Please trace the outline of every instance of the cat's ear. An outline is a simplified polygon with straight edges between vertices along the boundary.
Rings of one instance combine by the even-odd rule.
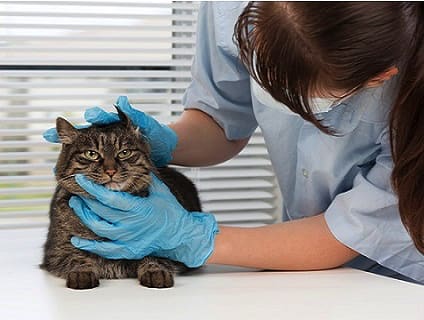
[[[58,117],[56,120],[56,129],[61,143],[66,144],[71,144],[74,142],[78,135],[78,130],[72,126],[73,125],[63,118],[59,117]]]
[[[134,134],[138,135],[136,136],[141,136],[139,127],[138,126],[134,126],[130,118],[122,111],[115,105],[114,105],[117,111],[119,117],[122,123],[129,129],[134,131]]]
[[[119,118],[124,125],[128,127],[132,127],[132,123],[129,117],[115,105],[114,105],[117,111]]]

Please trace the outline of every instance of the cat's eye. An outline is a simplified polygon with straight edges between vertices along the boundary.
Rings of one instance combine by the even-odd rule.
[[[84,156],[89,160],[90,160],[94,161],[99,159],[100,158],[100,154],[97,152],[92,150],[88,150],[84,152]]]
[[[132,155],[132,151],[128,149],[125,149],[118,153],[118,155],[117,155],[119,159],[124,159],[130,157]]]

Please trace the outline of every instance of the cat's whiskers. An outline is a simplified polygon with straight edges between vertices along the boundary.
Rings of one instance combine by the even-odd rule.
[[[147,175],[142,175],[134,174],[133,177],[134,181],[136,179],[138,179],[145,183],[146,184],[150,184],[150,177]]]
[[[121,183],[120,184],[121,190],[124,190],[128,192],[136,192],[146,188],[149,184],[149,180],[146,175],[137,174],[133,174],[130,178],[126,179]]]
[[[74,178],[76,174],[71,174],[69,175],[68,175],[64,177],[58,179],[59,184],[60,183],[63,182],[67,182],[68,179]]]
[[[128,191],[135,192],[140,190],[139,185],[140,184],[136,184],[136,181],[132,180],[127,180],[126,183],[126,188]]]

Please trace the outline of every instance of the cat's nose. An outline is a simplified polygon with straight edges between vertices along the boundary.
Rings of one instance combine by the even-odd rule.
[[[110,176],[111,177],[115,174],[117,170],[113,169],[109,169],[105,170],[106,174]]]

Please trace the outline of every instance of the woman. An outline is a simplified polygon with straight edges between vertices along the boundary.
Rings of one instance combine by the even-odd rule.
[[[250,3],[201,3],[196,54],[192,68],[193,80],[183,99],[186,110],[178,121],[168,126],[161,125],[150,117],[132,108],[123,97],[116,103],[143,129],[153,145],[153,156],[157,165],[169,163],[190,166],[212,165],[230,159],[243,149],[257,126],[261,127],[284,200],[283,223],[255,228],[219,227],[211,214],[186,212],[176,201],[167,188],[154,177],[150,196],[143,199],[107,190],[81,177],[76,177],[79,184],[98,199],[95,206],[82,197],[73,202],[75,211],[94,232],[113,240],[102,243],[73,237],[72,242],[76,247],[110,258],[134,259],[149,255],[168,257],[194,267],[207,263],[227,264],[277,270],[319,270],[345,265],[406,280],[424,283],[424,107],[424,6],[419,3],[392,2],[386,3],[355,2],[349,3],[256,2]],[[87,112],[87,120],[93,123],[113,122],[116,117],[95,108]]]

